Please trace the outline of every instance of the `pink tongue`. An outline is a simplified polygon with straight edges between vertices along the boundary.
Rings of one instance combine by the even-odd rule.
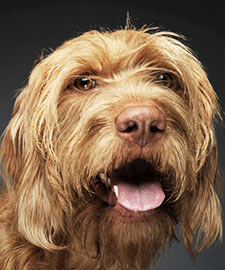
[[[130,184],[122,182],[117,184],[118,188],[118,197],[117,202],[123,206],[125,208],[132,211],[145,211],[154,209],[160,206],[164,200],[165,199],[165,195],[159,182],[153,182],[147,183],[147,182],[138,186],[133,184]]]

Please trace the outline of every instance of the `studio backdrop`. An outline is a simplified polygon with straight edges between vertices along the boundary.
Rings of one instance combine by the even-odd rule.
[[[13,3],[9,1],[0,7],[0,76],[1,80],[0,93],[0,132],[2,133],[10,119],[15,97],[19,89],[23,88],[27,82],[29,75],[35,64],[43,54],[47,55],[64,41],[79,35],[88,30],[101,28],[110,29],[117,29],[124,28],[128,11],[131,18],[131,23],[139,28],[145,25],[175,32],[186,37],[185,43],[194,51],[197,57],[202,63],[219,98],[221,109],[225,110],[225,99],[224,68],[225,58],[224,5],[222,1],[218,4],[211,4],[213,1],[205,1],[204,5],[196,1],[193,5],[186,1],[121,0],[107,1],[100,0],[72,1],[65,0],[61,1],[45,1],[39,0],[31,1],[21,0]],[[205,251],[193,262],[184,249],[181,243],[175,243],[172,248],[167,248],[160,261],[154,266],[153,270],[168,270],[172,269],[193,270],[220,270],[225,269],[225,244],[216,244]],[[216,131],[218,140],[219,156],[223,182],[225,178],[225,131],[222,124],[217,124]]]

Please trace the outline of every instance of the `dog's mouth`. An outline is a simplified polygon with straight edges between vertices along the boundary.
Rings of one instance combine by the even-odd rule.
[[[122,208],[131,211],[137,212],[141,212],[153,210],[161,206],[164,201],[166,196],[163,190],[161,181],[163,177],[151,164],[142,159],[137,159],[121,167],[110,172],[104,173],[99,173],[95,179],[94,184],[94,188],[95,192],[98,197],[109,205],[113,207],[121,209]]]

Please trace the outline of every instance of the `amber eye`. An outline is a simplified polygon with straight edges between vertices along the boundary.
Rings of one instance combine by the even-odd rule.
[[[176,86],[176,82],[174,78],[171,74],[167,73],[161,73],[157,75],[157,83],[159,83],[159,84],[164,86],[168,88],[175,88]]]
[[[87,91],[95,87],[96,83],[96,81],[90,78],[86,77],[81,77],[76,79],[75,78],[74,85],[78,90],[83,91]]]

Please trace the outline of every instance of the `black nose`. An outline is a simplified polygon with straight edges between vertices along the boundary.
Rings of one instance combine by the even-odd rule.
[[[164,115],[158,108],[154,106],[148,107],[142,106],[144,107],[128,107],[121,112],[115,119],[115,124],[118,136],[124,140],[128,141],[130,143],[134,143],[139,145],[142,147],[150,143],[155,143],[163,136],[166,126],[166,119]]]

